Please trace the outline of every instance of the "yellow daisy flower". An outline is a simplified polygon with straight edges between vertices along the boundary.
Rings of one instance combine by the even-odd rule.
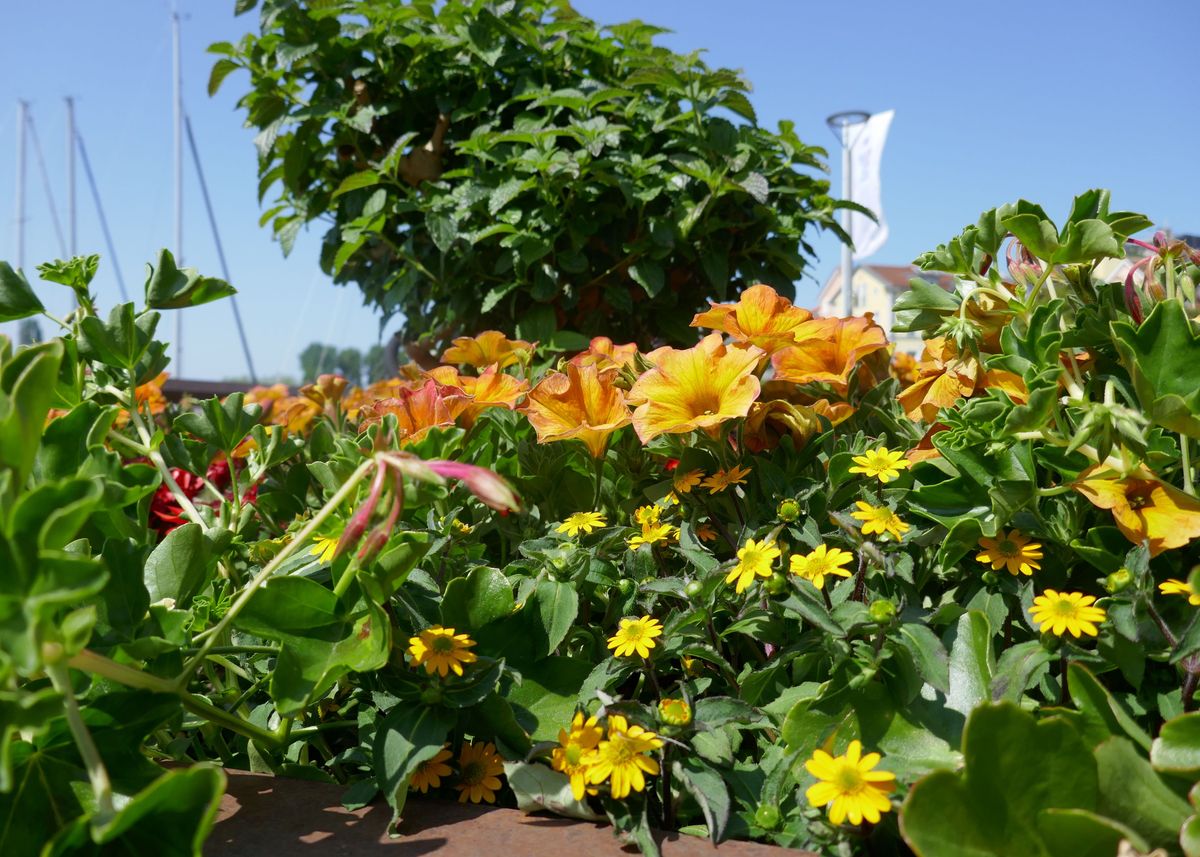
[[[614,649],[613,654],[617,657],[638,655],[643,658],[649,658],[650,650],[656,646],[654,639],[662,635],[663,627],[658,620],[648,615],[639,618],[622,618],[616,633],[608,639],[608,649]]]
[[[658,525],[663,509],[656,505],[645,505],[636,509],[634,513],[634,519],[637,524],[645,528],[649,525]]]
[[[613,714],[608,717],[608,732],[606,740],[600,742],[595,752],[588,776],[590,782],[597,785],[609,779],[612,798],[623,799],[632,791],[643,791],[645,787],[644,774],[656,775],[659,771],[658,761],[647,754],[662,747],[663,743],[656,734],[636,725],[629,726],[624,716]]]
[[[849,473],[860,473],[877,479],[884,484],[899,477],[900,471],[909,468],[911,464],[902,451],[891,451],[884,446],[875,449],[869,450],[865,454],[852,457],[855,466],[849,468]]]
[[[495,792],[501,788],[500,776],[503,772],[503,764],[492,743],[483,743],[473,742],[461,748],[459,760],[460,776],[455,788],[459,790],[459,802],[479,803],[483,801],[495,803]]]
[[[1077,638],[1083,634],[1098,636],[1097,624],[1107,619],[1105,610],[1094,605],[1095,597],[1077,592],[1062,593],[1048,589],[1035,598],[1030,612],[1033,622],[1039,626],[1039,631],[1052,633],[1061,637],[1067,631]]]
[[[340,536],[318,536],[312,549],[310,550],[310,554],[318,557],[320,562],[325,563],[333,561],[336,551]]]
[[[674,491],[680,494],[685,494],[690,493],[693,488],[701,484],[704,477],[703,470],[696,469],[685,473],[677,473],[673,480]]]
[[[606,522],[605,516],[600,512],[592,511],[575,513],[569,516],[556,528],[557,532],[566,534],[571,537],[577,536],[581,531],[589,535],[594,529],[605,526]]]
[[[419,764],[410,781],[410,787],[423,793],[427,793],[430,788],[438,788],[441,784],[441,778],[449,776],[453,770],[445,763],[453,756],[448,746],[442,748],[435,756]]]
[[[661,543],[665,544],[677,537],[678,531],[672,524],[664,523],[663,524],[643,525],[641,533],[630,538],[627,543],[630,548],[635,550],[642,545],[653,545]]]
[[[890,533],[897,541],[901,540],[903,534],[909,530],[909,525],[905,523],[891,510],[886,507],[876,507],[862,501],[856,501],[856,505],[859,511],[852,512],[850,516],[862,522],[861,529],[864,535],[878,534],[882,536]]]
[[[1023,574],[1028,576],[1040,568],[1040,561],[1043,556],[1040,543],[1033,542],[1015,528],[1006,533],[1002,529],[996,538],[983,537],[979,539],[979,546],[984,549],[976,556],[977,561],[991,565],[993,570],[1007,569],[1012,576]]]
[[[424,666],[428,674],[432,675],[435,671],[442,677],[446,677],[451,669],[456,675],[463,676],[463,664],[474,663],[478,657],[468,649],[476,644],[467,634],[455,634],[454,629],[435,625],[421,631],[418,636],[411,637],[408,651],[412,657],[412,667]]]
[[[812,807],[828,806],[828,817],[833,824],[840,824],[848,818],[852,824],[859,825],[865,819],[871,823],[878,823],[882,813],[891,811],[891,802],[887,795],[895,788],[895,775],[889,772],[873,770],[882,757],[877,752],[861,756],[862,746],[857,739],[850,743],[844,756],[834,757],[820,749],[815,750],[812,757],[804,763],[806,770],[819,780],[806,791],[806,797]]]
[[[748,539],[745,544],[737,553],[738,561],[730,570],[725,580],[726,583],[736,583],[735,591],[740,594],[747,589],[756,577],[771,577],[774,560],[780,557],[781,552],[773,540],[757,543],[752,539]]]
[[[583,712],[577,712],[572,722],[570,730],[560,729],[559,736],[559,746],[553,749],[551,759],[551,768],[565,774],[570,782],[574,799],[578,801],[583,799],[585,793],[596,793],[596,789],[588,787],[587,781],[589,771],[595,756],[595,749],[603,736],[603,731],[597,724],[597,719],[594,715],[585,720]]]
[[[1184,595],[1188,597],[1188,603],[1193,606],[1200,606],[1200,594],[1194,591],[1187,581],[1176,579],[1169,579],[1159,585],[1159,590],[1162,594],[1171,595]]]
[[[850,572],[842,567],[854,560],[853,554],[838,548],[829,549],[825,544],[821,544],[813,551],[807,555],[792,555],[789,560],[791,573],[810,581],[819,589],[823,588],[826,576],[850,577]]]
[[[701,484],[709,490],[710,494],[719,493],[734,485],[743,484],[750,471],[749,467],[742,468],[739,464],[727,470],[720,470],[704,479]]]

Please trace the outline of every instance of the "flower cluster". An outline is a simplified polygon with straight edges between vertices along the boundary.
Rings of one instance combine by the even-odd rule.
[[[580,711],[575,716],[569,729],[560,729],[558,746],[552,750],[551,767],[568,777],[575,800],[582,800],[586,794],[597,794],[600,786],[607,783],[609,792],[614,799],[625,799],[631,791],[640,792],[646,788],[646,775],[658,775],[660,762],[650,754],[663,747],[663,742],[655,733],[629,722],[623,715],[607,714],[605,729],[601,727],[596,716],[587,717]]]

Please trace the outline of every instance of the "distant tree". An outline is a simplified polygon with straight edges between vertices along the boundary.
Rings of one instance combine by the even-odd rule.
[[[320,374],[336,372],[336,358],[338,354],[336,347],[315,342],[304,348],[299,357],[302,379],[303,383],[312,383]]]
[[[36,319],[25,319],[20,322],[18,330],[18,345],[29,345],[43,341],[43,336],[41,328]]]
[[[371,346],[366,353],[364,363],[368,383],[372,383],[390,378],[393,375],[385,348],[380,343]]]
[[[362,385],[363,353],[356,348],[346,348],[337,352],[335,363],[337,372],[343,376],[353,385],[358,386]]]

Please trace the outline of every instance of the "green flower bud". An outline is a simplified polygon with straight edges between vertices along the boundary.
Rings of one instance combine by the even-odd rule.
[[[992,587],[997,585],[999,581],[999,578],[994,571],[988,570],[983,573],[981,577],[982,580],[987,586]]]
[[[684,593],[690,598],[697,598],[703,591],[703,584],[697,580],[692,580],[687,583],[684,588]]]
[[[766,830],[773,830],[777,828],[781,822],[782,818],[781,813],[778,806],[774,804],[760,804],[755,811],[754,820],[756,824]]]
[[[1128,588],[1133,583],[1133,574],[1126,568],[1121,568],[1116,571],[1108,575],[1104,580],[1104,586],[1107,592],[1114,594],[1118,593]]]
[[[895,603],[887,599],[880,599],[871,603],[869,607],[869,614],[872,620],[881,625],[890,624],[896,617],[897,609]]]
[[[791,523],[796,521],[800,517],[801,511],[799,503],[795,499],[788,498],[781,501],[778,507],[777,514],[779,520],[786,523]]]
[[[786,576],[778,572],[774,572],[764,585],[768,593],[772,595],[779,595],[785,592],[789,586]]]

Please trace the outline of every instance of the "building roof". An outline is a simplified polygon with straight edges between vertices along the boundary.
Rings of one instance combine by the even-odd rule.
[[[907,290],[912,279],[920,278],[938,285],[950,292],[954,287],[954,279],[951,275],[935,272],[923,271],[912,265],[857,265],[854,271],[864,271],[885,283],[891,289],[896,292]],[[840,267],[834,270],[821,289],[818,300],[822,300],[831,291],[840,285],[841,271]]]

